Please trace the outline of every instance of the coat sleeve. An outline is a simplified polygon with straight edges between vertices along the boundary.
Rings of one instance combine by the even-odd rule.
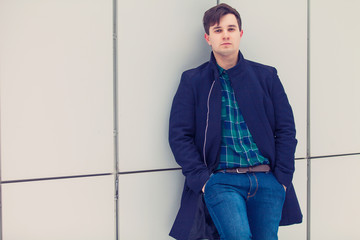
[[[190,83],[190,79],[186,77],[186,73],[183,73],[178,89],[173,100],[170,116],[169,127],[169,143],[177,163],[182,167],[182,171],[186,179],[186,183],[189,188],[195,192],[201,192],[202,188],[208,179],[210,175],[209,171],[206,165],[203,161],[200,153],[200,149],[195,145],[196,122],[195,115],[195,101],[194,92]]]
[[[274,134],[275,142],[275,168],[273,169],[275,177],[277,178],[279,182],[287,187],[289,187],[292,181],[293,175],[295,169],[295,165],[294,156],[297,143],[295,126],[293,114],[292,110],[285,92],[283,87],[277,74],[277,70],[274,70],[272,85],[272,92],[271,92],[274,109],[275,117],[275,130]]]

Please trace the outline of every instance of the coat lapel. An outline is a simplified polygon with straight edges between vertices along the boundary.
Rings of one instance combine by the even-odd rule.
[[[208,150],[207,152],[211,153],[214,157],[211,157],[212,161],[208,163],[212,171],[216,167],[217,163],[217,157],[220,149],[221,137],[221,84],[218,79],[218,74],[214,74],[215,80],[209,99],[209,119],[207,135],[207,143],[206,147]]]
[[[262,133],[266,132],[264,120],[265,118],[264,114],[263,97],[261,93],[262,91],[260,84],[257,82],[256,75],[246,69],[246,66],[242,66],[240,70],[235,72],[232,78],[230,74],[230,79],[235,95],[238,105],[248,127],[256,143],[260,143],[262,141],[261,138],[263,138]],[[260,148],[262,146],[257,146]]]

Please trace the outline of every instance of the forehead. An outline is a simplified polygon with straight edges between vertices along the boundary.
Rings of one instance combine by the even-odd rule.
[[[214,25],[210,26],[210,28],[216,28],[220,27],[222,28],[232,26],[239,27],[238,24],[237,20],[235,16],[236,15],[230,14],[226,14],[220,18],[219,23],[215,23]]]

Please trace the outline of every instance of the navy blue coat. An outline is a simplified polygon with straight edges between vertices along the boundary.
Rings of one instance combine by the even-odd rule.
[[[169,137],[169,142],[176,161],[182,167],[182,171],[185,177],[185,181],[180,208],[169,236],[181,240],[210,239],[219,239],[218,234],[204,203],[202,192],[202,188],[218,164],[221,138],[221,84],[218,78],[218,71],[214,55],[211,53],[211,60],[196,68],[186,71],[182,74],[181,80],[173,102],[170,116]],[[272,171],[279,182],[287,187],[287,191],[280,225],[288,225],[302,222],[302,216],[298,201],[292,183],[292,179],[294,171],[294,155],[297,142],[295,135],[295,125],[292,110],[283,87],[280,81],[275,68],[246,60],[239,51],[239,60],[237,65],[227,71],[240,109],[256,144],[263,156],[269,159]]]

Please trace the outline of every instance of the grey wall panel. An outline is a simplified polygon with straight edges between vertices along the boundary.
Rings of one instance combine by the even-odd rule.
[[[0,4],[0,73],[1,95],[1,168],[2,180],[8,180],[94,173],[111,172],[113,168],[112,97],[112,1],[95,0],[91,1],[77,0],[73,1],[11,0],[2,0]]]
[[[283,0],[274,0],[270,1],[264,0],[255,1],[247,0],[242,1],[234,0],[226,0],[221,2],[227,3],[238,10],[242,18],[244,34],[240,45],[240,49],[243,53],[245,58],[268,65],[275,66],[286,91],[294,112],[297,131],[298,147],[297,145],[296,157],[301,158],[305,157],[306,153],[306,111],[307,100],[306,96],[307,86],[307,2],[300,0],[291,1]]]
[[[305,240],[306,238],[307,204],[307,160],[297,160],[295,163],[295,172],[293,180],[294,188],[295,188],[300,205],[303,215],[303,223],[299,224],[287,226],[281,226],[279,229],[279,240]]]
[[[34,182],[2,184],[2,201],[3,215],[2,219],[3,233],[3,240],[17,240],[21,239],[32,240],[77,240],[81,239],[94,240],[111,240],[115,239],[114,204],[114,199],[113,176],[106,176],[102,177],[81,178]]]
[[[360,109],[359,105],[360,99],[359,91],[360,87],[360,74],[359,70],[360,62],[360,50],[359,46],[360,38],[360,34],[355,26],[360,20],[360,16],[358,12],[360,8],[360,2],[351,0],[339,1],[331,1],[320,0],[316,1],[311,1],[310,10],[311,16],[310,20],[311,26],[310,38],[311,56],[310,62],[311,64],[311,131],[311,154],[314,156],[319,156],[348,153],[360,153]]]
[[[215,5],[216,1],[201,0],[197,1],[189,0],[180,0],[174,1],[160,0],[154,1],[140,0],[138,1],[120,1],[118,7],[118,49],[119,61],[118,65],[119,73],[119,146],[120,171],[130,171],[146,169],[177,167],[167,142],[168,130],[168,121],[171,103],[179,82],[181,74],[184,70],[195,67],[208,60],[210,56],[209,48],[203,37],[204,33],[202,26],[202,17],[205,10]]]
[[[360,200],[360,194],[357,186],[360,181],[360,176],[357,171],[360,167],[360,156],[337,157],[329,158],[313,159],[311,165],[311,239],[315,240],[320,239],[334,240],[343,239],[360,239],[360,233],[358,229],[360,222],[359,218],[360,212],[359,202]]]
[[[168,235],[180,205],[181,190],[183,185],[184,179],[180,171],[166,171],[160,172],[134,174],[125,174],[119,176],[120,187],[119,190],[119,214],[120,218],[119,223],[119,239],[134,240],[151,240],[155,239],[160,240],[166,240],[171,239]]]

